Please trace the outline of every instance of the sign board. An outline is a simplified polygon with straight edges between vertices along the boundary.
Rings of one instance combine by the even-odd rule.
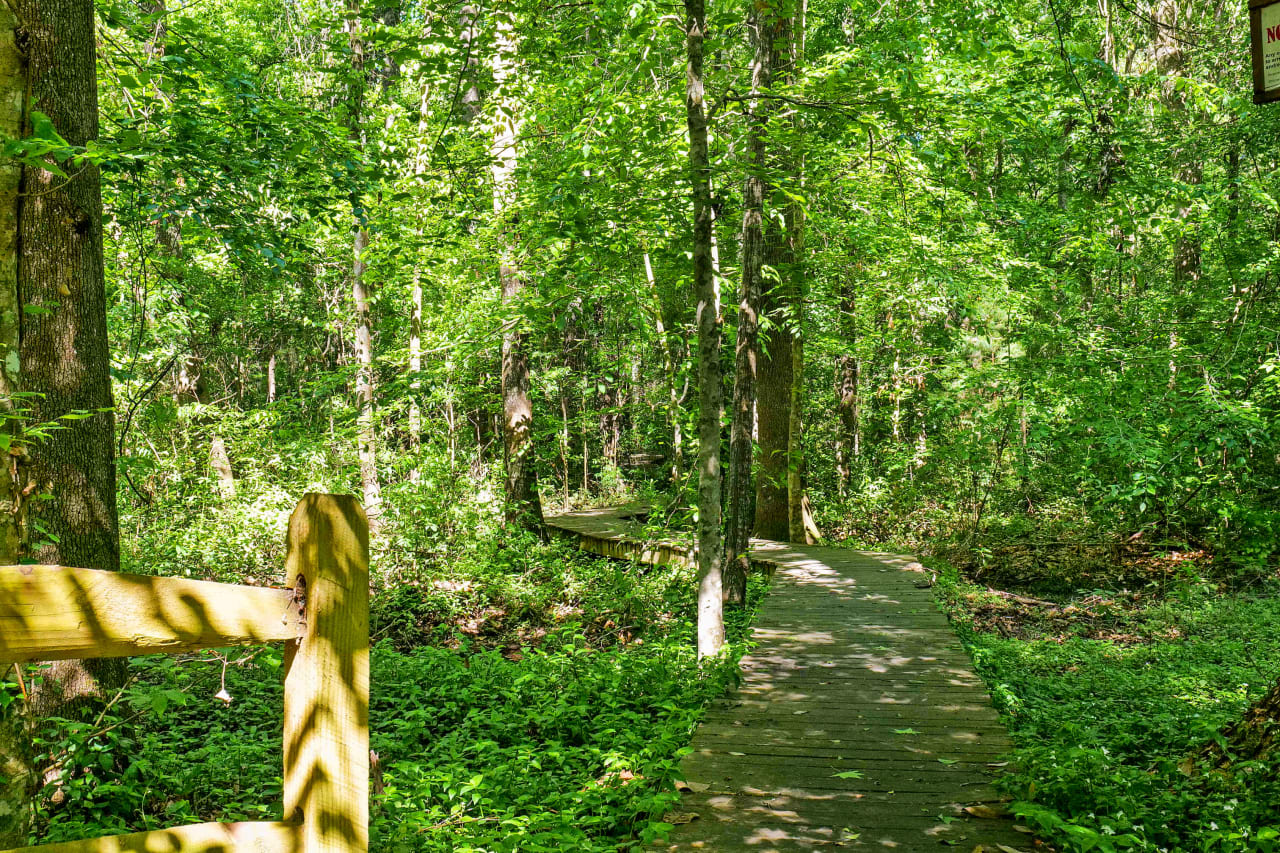
[[[1261,104],[1280,99],[1280,0],[1250,0],[1250,22],[1254,87],[1254,103]]]

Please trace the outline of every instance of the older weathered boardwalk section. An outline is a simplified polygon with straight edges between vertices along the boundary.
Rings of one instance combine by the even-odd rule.
[[[742,660],[742,686],[710,708],[682,765],[689,788],[673,821],[680,821],[664,849],[779,852],[836,849],[931,851],[943,849],[1030,850],[1031,838],[1014,830],[1009,820],[974,817],[999,807],[991,782],[1010,743],[980,679],[946,619],[934,605],[922,567],[902,556],[755,540],[752,559],[775,570],[774,583],[752,629],[756,648]],[[622,508],[549,515],[548,524],[578,536],[583,550],[647,562],[690,561],[690,549],[678,542],[644,543],[628,518],[637,511]]]

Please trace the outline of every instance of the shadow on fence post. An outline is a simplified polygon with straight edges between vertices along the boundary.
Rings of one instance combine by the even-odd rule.
[[[369,744],[368,524],[364,511],[353,496],[306,494],[290,518],[285,582],[295,589],[303,616],[298,641],[286,645],[284,697],[284,818],[302,823],[301,849],[307,853],[347,853],[368,850]]]

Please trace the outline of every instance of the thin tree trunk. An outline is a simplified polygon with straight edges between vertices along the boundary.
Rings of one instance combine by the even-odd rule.
[[[408,417],[409,447],[415,454],[415,460],[410,472],[410,482],[416,483],[420,481],[421,475],[417,457],[421,442],[422,420],[420,401],[422,364],[422,314],[423,292],[420,267],[415,263],[412,280],[409,349],[410,393]],[[429,83],[424,85],[420,102],[420,117],[418,128],[417,149],[414,160],[414,174],[421,177],[426,171],[430,156],[430,149],[428,144],[431,88]],[[448,436],[451,472],[455,468],[457,440],[452,395],[448,403],[450,410],[449,436]],[[470,34],[469,11],[463,9],[464,22]],[[417,235],[420,241],[424,230],[419,226]]]
[[[722,587],[722,536],[721,517],[720,422],[722,402],[720,356],[721,317],[712,261],[712,209],[703,70],[703,42],[706,29],[704,0],[685,0],[686,19],[687,75],[686,105],[694,215],[693,272],[698,332],[699,437],[698,462],[698,657],[717,655],[724,643]]]
[[[787,486],[788,496],[789,541],[813,544],[820,538],[804,492],[804,478],[806,467],[803,438],[803,418],[805,394],[804,371],[804,325],[807,288],[805,250],[806,212],[803,203],[794,196],[789,200],[785,214],[792,263],[788,295],[792,301],[790,313],[794,326],[790,353],[792,378],[789,405]],[[782,158],[790,164],[789,170],[802,198],[804,193],[804,127],[802,114],[796,110],[791,121],[794,139]],[[785,83],[790,84],[794,82],[804,55],[807,0],[799,0],[790,41],[790,62],[785,71]]]
[[[836,391],[838,416],[840,425],[837,443],[837,477],[840,496],[847,497],[851,483],[853,464],[859,453],[859,364],[857,356],[856,294],[851,281],[847,287],[841,310],[842,338],[847,351],[838,358]]]
[[[668,398],[667,409],[668,426],[671,436],[671,451],[670,468],[671,482],[676,485],[680,482],[683,466],[683,441],[680,411],[681,396],[677,388],[678,373],[673,342],[668,339],[664,315],[664,308],[649,253],[645,252],[643,256],[646,278],[654,299],[655,330],[660,346],[664,379]]]
[[[373,286],[367,281],[365,256],[370,240],[367,228],[368,211],[364,207],[361,188],[354,188],[350,198],[354,222],[352,281],[352,300],[356,318],[356,395],[358,408],[357,427],[358,454],[364,505],[371,531],[376,532],[379,525],[381,505],[380,486],[377,468],[377,440],[374,414],[375,380],[373,361],[373,323],[370,305]],[[347,0],[348,19],[346,24],[351,54],[351,81],[348,102],[348,133],[353,146],[362,156],[364,147],[361,127],[366,86],[365,73],[365,47],[361,24],[361,0]]]
[[[268,358],[267,371],[267,403],[273,403],[276,401],[277,391],[277,354],[273,352]]]
[[[501,379],[503,402],[503,425],[506,477],[506,521],[539,533],[544,531],[532,443],[532,407],[526,334],[516,319],[503,334]],[[519,127],[518,103],[505,89],[512,72],[517,47],[511,21],[507,17],[498,20],[493,65],[494,84],[500,101],[491,149],[494,215],[501,231],[499,270],[503,303],[508,313],[518,316],[521,312],[520,299],[527,282],[517,264],[518,243],[512,220],[512,213]]]
[[[567,382],[560,388],[560,404],[562,420],[562,428],[560,440],[560,456],[562,479],[562,506],[566,508],[569,506],[570,473],[569,454],[571,443],[571,430],[569,398]]]
[[[422,427],[422,421],[419,397],[421,390],[422,356],[421,331],[422,327],[422,306],[423,294],[419,271],[415,268],[411,297],[412,302],[410,319],[409,352],[410,392],[408,417],[409,447],[416,454],[420,447]],[[411,481],[417,483],[421,477],[416,458],[410,473]],[[451,467],[453,463],[454,429],[451,422],[449,435]]]

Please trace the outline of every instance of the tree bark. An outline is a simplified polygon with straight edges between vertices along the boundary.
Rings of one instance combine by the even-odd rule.
[[[720,421],[722,401],[720,355],[721,317],[712,261],[712,228],[713,222],[703,68],[704,37],[706,29],[704,0],[685,0],[686,21],[687,75],[686,105],[694,218],[693,249],[693,273],[698,333],[699,440],[698,457],[698,657],[717,655],[724,643],[722,587],[722,539],[721,516]]]
[[[13,395],[20,390],[20,307],[18,285],[18,221],[23,168],[14,161],[0,162],[0,434],[15,438],[19,431],[17,419],[18,401]],[[27,78],[25,56],[17,45],[20,37],[17,21],[8,4],[0,4],[0,102],[11,108],[0,117],[0,131],[8,138],[20,139],[28,135],[23,106],[26,96]],[[3,453],[0,457],[5,463],[0,471],[0,564],[17,562],[23,542],[23,513],[25,478],[19,469],[20,458]]]
[[[501,233],[500,242],[499,274],[503,304],[509,316],[514,316],[503,335],[501,376],[506,484],[506,521],[540,534],[544,531],[532,442],[533,408],[531,398],[526,333],[521,329],[518,317],[521,312],[520,299],[527,282],[517,263],[518,244],[513,211],[519,125],[517,101],[506,89],[513,68],[517,46],[511,20],[504,16],[497,22],[493,63],[493,75],[499,101],[491,150],[494,215]]]
[[[762,310],[772,318],[773,325],[764,336],[758,376],[757,424],[760,462],[756,488],[755,534],[763,538],[786,542],[790,534],[788,483],[788,468],[792,382],[792,334],[786,323],[782,310],[785,304],[779,284],[775,283],[765,295]]]
[[[20,436],[18,401],[13,395],[21,389],[20,350],[20,306],[18,284],[18,223],[23,169],[17,163],[0,162],[0,435],[11,441]],[[8,849],[25,846],[31,817],[30,800],[36,778],[32,762],[30,745],[18,707],[13,706],[0,717],[0,848]],[[0,4],[0,103],[10,106],[0,117],[0,130],[6,137],[20,139],[27,135],[24,108],[27,80],[25,55],[17,46],[22,35],[12,9],[6,4]],[[14,564],[21,558],[25,543],[26,467],[22,457],[2,453],[0,464],[0,564]]]

